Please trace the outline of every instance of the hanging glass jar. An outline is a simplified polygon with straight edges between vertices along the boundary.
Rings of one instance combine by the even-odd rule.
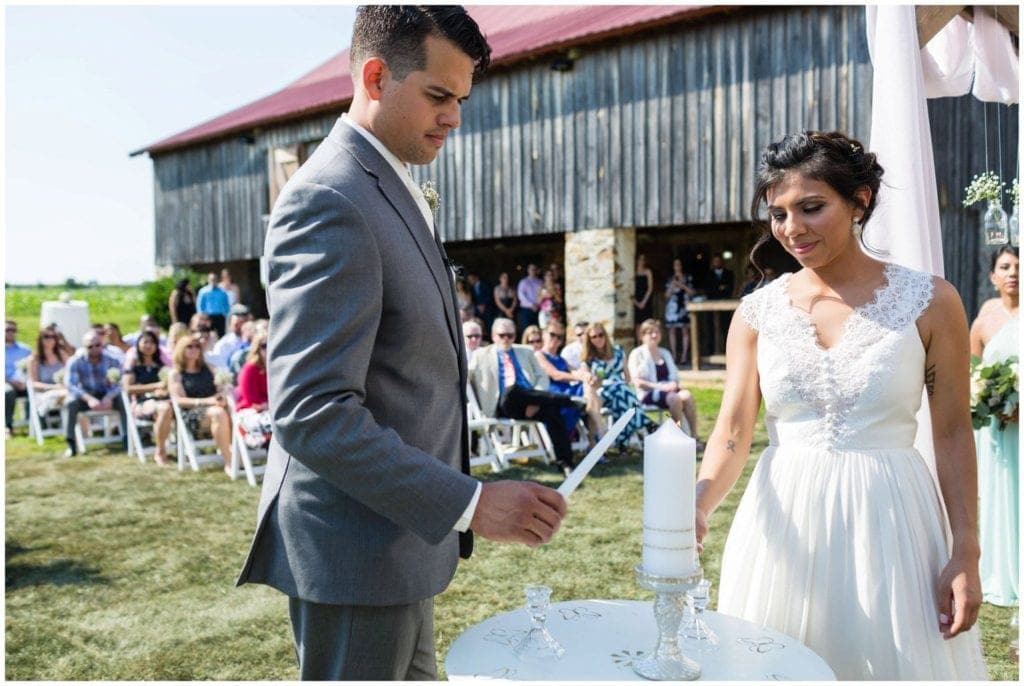
[[[983,232],[987,245],[1002,245],[1007,242],[1008,236],[1007,216],[997,199],[989,199],[988,209],[986,211],[983,218]]]
[[[1018,214],[1019,206],[1014,204],[1013,212],[1008,222],[1008,242],[1015,246],[1019,246],[1019,225]]]

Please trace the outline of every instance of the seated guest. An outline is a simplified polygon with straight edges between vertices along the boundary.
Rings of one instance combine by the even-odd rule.
[[[561,417],[560,409],[583,403],[574,403],[574,399],[568,396],[548,391],[549,379],[540,366],[529,347],[514,345],[515,325],[510,319],[496,318],[492,325],[493,345],[477,350],[470,361],[469,370],[470,381],[482,409],[487,416],[537,420],[545,425],[552,441],[558,468],[566,474],[570,472],[574,464],[569,434]]]
[[[212,327],[205,324],[209,320],[208,316],[203,313],[197,313],[192,319],[193,324],[190,328],[190,333],[199,340],[201,344],[205,362],[211,365],[216,369],[226,369],[229,361],[214,352],[216,344],[219,341],[217,333]]]
[[[268,409],[268,391],[266,362],[267,340],[266,334],[259,334],[252,341],[252,345],[248,348],[246,360],[238,375],[237,398],[237,414],[240,432],[247,446],[257,448],[265,446],[272,436],[272,419]]]
[[[202,342],[198,334],[180,339],[177,343],[173,355],[173,367],[169,377],[168,386],[170,394],[179,404],[185,422],[193,436],[212,435],[222,455],[225,471],[230,473],[231,455],[231,424],[226,399],[216,386],[213,367],[205,362]]]
[[[163,336],[159,325],[155,318],[149,314],[145,314],[140,317],[140,326],[138,331],[132,332],[124,336],[124,340],[131,345],[134,346],[138,338],[143,331],[151,331],[158,336],[159,345],[166,348],[167,344],[166,337]]]
[[[63,382],[65,366],[70,357],[58,344],[57,335],[51,326],[41,330],[38,335],[35,353],[28,358],[28,383],[32,385],[37,406],[30,409],[41,416],[60,409],[66,397],[67,389]]]
[[[242,323],[240,337],[243,344],[236,348],[228,357],[227,369],[233,374],[236,379],[238,374],[245,363],[253,341],[256,335],[256,326],[254,321],[250,320]],[[217,349],[215,345],[215,354]]]
[[[23,366],[32,352],[29,347],[15,340],[17,332],[17,325],[15,321],[7,319],[5,327],[5,424],[6,437],[10,437],[13,429],[13,421],[16,397],[27,397],[26,382],[27,378]]]
[[[160,380],[160,370],[166,366],[162,360],[157,336],[151,330],[144,330],[137,338],[136,343],[126,362],[123,383],[132,400],[131,411],[134,417],[154,422],[154,461],[161,466],[169,465],[166,448],[166,442],[170,434],[173,416],[173,409],[167,399],[168,395],[166,380]]]
[[[644,427],[651,431],[656,430],[658,425],[647,417],[638,398],[629,381],[628,372],[625,367],[625,354],[621,346],[610,341],[603,325],[599,323],[593,323],[588,326],[584,336],[581,357],[581,368],[595,374],[602,382],[599,392],[603,407],[608,409],[616,421],[631,408],[636,408],[636,413],[616,440],[618,448],[624,448],[632,434]]]
[[[480,346],[482,339],[482,328],[477,319],[471,319],[462,323],[462,328],[465,345],[467,360],[471,359],[474,353]]]
[[[163,352],[167,354],[169,360],[171,358],[171,354],[175,348],[178,340],[185,336],[191,335],[187,323],[182,322],[175,322],[169,327],[167,337],[167,342],[166,346],[162,346]]]
[[[561,356],[567,363],[570,370],[575,370],[579,369],[582,363],[581,358],[582,344],[589,322],[585,321],[580,321],[575,324],[574,329],[574,340],[566,345],[561,352]]]
[[[248,348],[251,340],[251,326],[249,330],[249,337],[245,338],[244,325],[252,319],[250,309],[243,304],[235,304],[231,308],[227,332],[215,344],[212,352],[217,358],[225,361],[225,366],[235,352],[241,349]]]
[[[529,325],[524,329],[520,344],[530,346],[535,352],[540,350],[543,345],[543,341],[541,329],[540,325]]]
[[[68,359],[73,356],[76,350],[75,346],[68,342],[58,324],[54,322],[45,327],[53,331],[56,337],[57,345]]]
[[[92,324],[92,328],[103,344],[103,352],[117,360],[122,366],[125,358],[125,351],[119,347],[106,341],[107,331],[107,325],[98,322]],[[84,349],[80,348],[76,350],[76,354],[82,353]]]
[[[131,349],[132,345],[123,338],[119,325],[114,322],[108,322],[103,329],[107,344],[118,348],[122,353],[126,353]]]
[[[553,392],[584,398],[586,402],[587,423],[592,446],[601,434],[601,402],[597,390],[601,384],[599,379],[589,372],[581,369],[574,371],[570,370],[566,361],[557,352],[564,339],[564,328],[559,321],[550,321],[543,333],[543,347],[535,353],[538,363],[550,379],[549,389]],[[560,411],[569,431],[573,431],[581,414],[581,409],[574,407],[570,408],[566,407]]]
[[[127,451],[126,417],[120,394],[120,361],[116,359],[106,350],[101,337],[94,329],[84,334],[82,347],[68,362],[66,373],[66,383],[68,388],[66,440],[68,447],[63,456],[70,457],[77,455],[77,446],[74,429],[81,411],[95,411],[116,410],[120,416],[122,429],[122,449]]]
[[[655,319],[648,319],[641,323],[640,330],[642,343],[630,353],[628,360],[629,374],[643,404],[654,405],[669,410],[674,421],[679,425],[681,417],[685,415],[697,444],[697,450],[703,450],[704,445],[697,436],[697,422],[696,403],[693,396],[688,390],[680,388],[678,381],[678,370],[669,351],[658,346],[661,339],[661,322]]]

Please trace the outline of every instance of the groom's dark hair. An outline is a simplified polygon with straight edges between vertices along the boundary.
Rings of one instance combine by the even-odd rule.
[[[367,58],[376,56],[382,58],[397,80],[403,80],[410,72],[425,69],[426,63],[425,38],[430,35],[451,41],[474,61],[474,82],[484,73],[489,65],[491,49],[476,23],[462,6],[363,5],[357,8],[349,57],[353,80],[358,80],[358,71]]]

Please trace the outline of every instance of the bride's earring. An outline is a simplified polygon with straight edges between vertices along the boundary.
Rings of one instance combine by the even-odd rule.
[[[852,233],[855,238],[859,240],[862,234],[862,227],[861,223],[860,218],[854,218],[852,224]]]

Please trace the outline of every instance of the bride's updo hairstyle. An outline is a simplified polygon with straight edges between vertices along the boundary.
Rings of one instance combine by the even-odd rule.
[[[827,183],[837,194],[862,210],[861,226],[866,225],[876,205],[883,169],[878,163],[875,154],[866,151],[862,143],[839,132],[804,131],[800,133],[789,134],[766,146],[761,156],[756,187],[751,205],[751,223],[762,231],[750,255],[751,261],[763,276],[763,269],[759,261],[760,252],[771,239],[770,223],[761,218],[760,213],[767,200],[768,192],[793,170],[808,178]],[[865,186],[871,190],[871,197],[866,207],[854,194]],[[865,248],[874,252],[864,241],[862,234],[860,239]]]

